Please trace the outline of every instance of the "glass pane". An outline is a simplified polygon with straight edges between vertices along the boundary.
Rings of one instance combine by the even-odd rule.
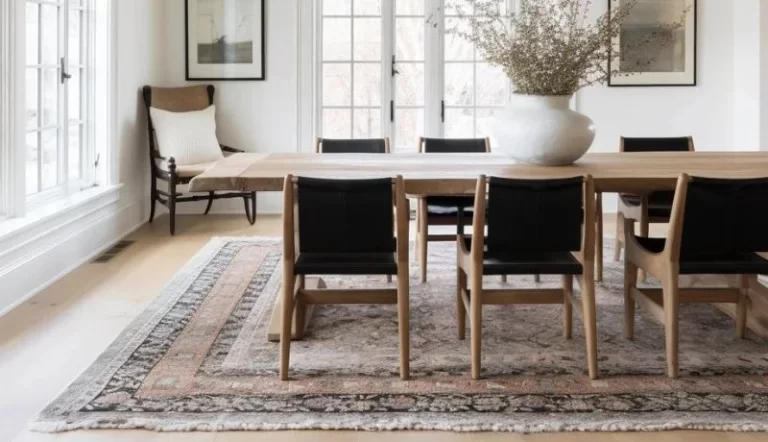
[[[424,135],[424,113],[423,109],[397,109],[395,127],[396,146],[396,150],[400,152],[417,151],[418,138]]]
[[[354,15],[381,15],[381,0],[354,0]]]
[[[508,80],[503,70],[500,68],[492,66],[486,63],[479,63],[476,65],[477,73],[477,79],[476,83],[477,89],[477,100],[476,104],[479,106],[503,106],[506,101],[506,95]]]
[[[424,15],[425,11],[425,0],[396,0],[396,15]]]
[[[471,138],[475,136],[474,129],[474,114],[475,112],[473,108],[451,108],[446,109],[445,132],[445,136],[448,138]]]
[[[396,104],[404,106],[420,106],[424,105],[424,92],[425,88],[424,71],[424,63],[399,63],[397,67],[399,74],[396,78]]]
[[[325,63],[323,66],[323,81],[322,102],[323,106],[351,106],[351,63]]]
[[[39,192],[38,181],[38,158],[39,154],[38,143],[38,132],[26,134],[26,168],[25,172],[26,192],[27,195],[35,194]]]
[[[71,72],[72,78],[67,82],[68,90],[68,107],[69,113],[68,115],[70,122],[78,122],[81,118],[81,108],[82,98],[80,93],[81,91],[81,76],[79,68],[72,68]]]
[[[351,19],[347,18],[325,18],[323,21],[323,61],[343,61],[350,60],[351,54]]]
[[[58,97],[59,75],[59,69],[42,69],[43,76],[42,93],[42,126],[58,125]]]
[[[323,0],[323,15],[351,15],[351,0]]]
[[[396,18],[396,56],[398,61],[424,61],[424,40],[425,20],[422,18]]]
[[[26,5],[26,64],[31,65],[39,64],[39,8],[38,4],[28,3]]]
[[[56,186],[58,182],[58,129],[51,129],[42,132],[42,190],[48,189]]]
[[[81,59],[80,55],[82,39],[81,38],[81,12],[78,10],[71,10],[69,13],[69,18],[68,25],[69,29],[68,42],[68,60],[69,64],[77,65],[81,64]]]
[[[26,127],[30,130],[39,126],[38,89],[38,84],[39,70],[36,68],[27,68],[26,71],[25,85],[26,105]]]
[[[78,180],[81,176],[81,142],[82,136],[81,125],[69,125],[68,144],[68,176],[70,180]]]
[[[493,136],[493,126],[495,113],[504,110],[501,108],[489,109],[477,109],[477,118],[476,123],[477,127],[475,137],[491,137],[491,146],[498,146],[494,137]]]
[[[354,59],[365,61],[381,61],[381,38],[382,34],[381,25],[381,19],[377,18],[364,18],[360,19],[355,19],[354,28]]]
[[[41,43],[42,63],[55,65],[59,63],[59,27],[58,6],[46,4],[41,4]]]
[[[374,109],[355,109],[353,112],[353,138],[381,138],[381,108],[376,108]]]
[[[354,106],[381,106],[381,90],[382,86],[381,77],[381,63],[367,63],[363,64],[354,64]]]
[[[472,106],[474,103],[474,63],[445,63],[445,97],[446,105],[451,106]]]
[[[472,43],[461,37],[451,33],[446,33],[445,40],[445,61],[474,61],[474,47]],[[464,31],[468,29],[468,20],[455,18],[448,18],[446,21],[446,31],[457,29]]]
[[[352,130],[351,129],[351,109],[323,109],[323,113],[322,117],[323,123],[322,125],[323,129],[322,136],[326,138],[337,138],[346,139],[351,137]]]
[[[449,16],[452,15],[470,15],[474,13],[474,9],[471,0],[445,0],[445,15]]]

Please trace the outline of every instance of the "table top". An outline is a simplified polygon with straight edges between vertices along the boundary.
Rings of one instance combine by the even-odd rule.
[[[190,192],[222,191],[281,191],[285,175],[344,179],[404,176],[406,192],[413,195],[453,195],[474,193],[476,180],[479,175],[532,179],[562,178],[590,174],[594,178],[597,191],[646,193],[654,190],[673,189],[677,178],[682,172],[694,176],[721,178],[752,178],[768,176],[768,152],[688,152],[622,153],[589,153],[574,165],[561,167],[539,166],[517,163],[509,157],[498,153],[434,154],[405,153],[401,154],[328,154],[302,153],[245,153],[229,156],[190,182]]]

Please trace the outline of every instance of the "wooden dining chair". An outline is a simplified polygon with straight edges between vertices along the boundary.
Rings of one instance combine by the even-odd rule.
[[[658,191],[647,195],[641,196],[629,194],[619,194],[617,213],[614,257],[614,261],[620,261],[624,237],[624,219],[634,219],[638,221],[641,236],[648,236],[651,223],[668,223],[670,219],[674,192],[670,191]],[[652,138],[633,138],[621,137],[619,151],[627,153],[648,152],[678,152],[695,151],[694,141],[690,135],[686,137]],[[597,205],[598,225],[596,253],[597,277],[600,282],[603,278],[603,206],[602,193],[597,193]],[[644,279],[641,272],[641,279]]]
[[[288,175],[284,184],[283,241],[284,252],[280,365],[281,380],[288,380],[292,321],[304,321],[307,305],[328,304],[396,304],[398,308],[400,355],[400,374],[402,379],[409,378],[409,332],[410,328],[409,295],[409,222],[403,179],[399,176],[395,179],[335,180],[295,177]],[[305,287],[305,278],[310,275],[397,275],[397,289],[366,289],[346,290],[324,289],[310,290]]]
[[[471,238],[458,234],[458,262],[457,283],[458,333],[459,339],[465,339],[467,310],[470,322],[472,379],[479,379],[481,374],[482,306],[490,304],[559,304],[563,306],[563,333],[566,339],[571,339],[573,304],[581,315],[585,330],[589,377],[594,379],[598,377],[594,277],[594,205],[595,201],[593,180],[590,176],[550,180],[516,180],[483,176],[478,180],[474,206],[473,233]],[[558,289],[484,289],[483,275],[519,275],[523,274],[562,275],[563,287]],[[581,294],[581,304],[573,297],[573,276],[578,278]],[[485,237],[486,215],[488,232]],[[486,187],[488,199],[486,208]]]
[[[474,204],[474,196],[430,196],[423,198],[418,198],[417,215],[417,237],[416,246],[420,267],[421,283],[427,282],[428,242],[433,241],[456,241],[456,235],[438,234],[429,234],[429,226],[456,226],[458,234],[462,233],[465,225],[471,222],[471,214]],[[491,151],[490,138],[465,139],[448,139],[419,137],[418,153],[487,153]]]
[[[332,139],[316,138],[315,151],[317,153],[391,153],[390,138],[370,139]]]
[[[755,208],[768,206],[768,178],[731,180],[689,177],[683,174],[678,180],[667,238],[653,238],[634,235],[634,219],[625,219],[626,247],[625,270],[625,338],[633,339],[634,329],[635,303],[639,304],[664,325],[668,377],[678,377],[678,312],[680,303],[735,303],[737,337],[743,338],[746,330],[750,288],[758,285],[757,274],[768,274],[768,261],[757,252],[768,252],[768,231],[762,218],[756,215]],[[679,288],[679,276],[692,275],[737,275],[737,283],[731,288]],[[636,279],[637,269],[642,269],[661,281],[662,289],[638,288]]]

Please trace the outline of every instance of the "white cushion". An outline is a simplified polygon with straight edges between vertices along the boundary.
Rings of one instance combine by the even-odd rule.
[[[206,109],[199,111],[175,113],[151,107],[150,113],[156,134],[159,152],[165,158],[174,158],[177,165],[181,166],[212,162],[222,159],[223,155],[216,135],[215,106],[211,106]]]

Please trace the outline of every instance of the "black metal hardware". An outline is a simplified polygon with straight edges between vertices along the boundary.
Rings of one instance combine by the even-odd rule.
[[[63,56],[60,60],[61,74],[61,84],[63,84],[68,80],[72,78],[72,75],[68,73],[66,69],[65,59]]]
[[[395,111],[394,100],[391,100],[390,103],[390,121],[393,122],[394,122],[394,117]]]
[[[443,99],[441,102],[441,119],[442,123],[445,123],[445,102]]]

